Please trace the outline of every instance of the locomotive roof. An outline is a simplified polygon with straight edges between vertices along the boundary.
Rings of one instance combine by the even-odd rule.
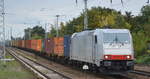
[[[129,30],[127,29],[99,29],[101,30],[105,33],[129,33]]]
[[[100,32],[107,33],[129,33],[129,30],[127,29],[97,29],[95,30],[88,30],[76,33],[73,34],[72,37],[77,36],[81,36],[89,34],[87,35],[92,34],[94,34],[92,33],[96,34]]]

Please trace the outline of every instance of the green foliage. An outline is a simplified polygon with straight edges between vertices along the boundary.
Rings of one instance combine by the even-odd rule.
[[[142,16],[142,20],[143,18],[144,23],[150,22],[150,5],[148,5],[144,6],[141,10]]]
[[[113,25],[115,29],[116,28],[123,28],[130,29],[131,27],[131,26],[126,20],[125,22],[125,18],[123,16],[119,15],[118,15],[115,20],[115,24]]]
[[[113,9],[105,8],[98,7],[94,7],[92,8],[89,10],[88,10],[87,14],[88,12],[88,27],[89,29],[104,28],[106,26],[110,26],[112,28],[124,28],[129,29],[133,26],[127,21],[126,21],[126,17],[125,19],[123,14],[122,16],[121,13]],[[75,18],[72,18],[74,19],[70,21],[66,23],[67,24],[61,23],[60,26],[61,26],[59,32],[60,35],[58,36],[70,35],[74,33],[74,32],[78,32],[83,31],[84,21],[83,23],[84,19],[84,15],[82,12],[81,15],[79,17]],[[53,26],[52,29],[50,33],[50,36],[56,36],[56,30]],[[128,15],[127,14],[127,19],[128,21],[128,17],[131,18],[133,17],[130,14],[132,13],[127,13]]]
[[[131,24],[127,22],[123,15],[121,15],[121,13],[116,11],[112,9],[106,8],[96,7],[91,8],[93,9],[88,10],[88,27],[89,29],[104,28],[105,26],[109,26],[113,28],[124,28],[129,29],[131,28]],[[65,25],[62,23],[61,22],[61,27],[59,31],[60,35],[61,36],[74,34],[72,33],[77,32],[83,31],[84,21],[83,23],[84,19],[84,16],[82,12],[81,15],[79,17],[75,18],[71,21],[67,22]],[[51,36],[55,36],[55,30],[57,29],[53,28],[52,27],[51,34],[50,32]]]
[[[134,19],[134,23],[132,23],[133,26],[132,31],[136,32],[140,31],[144,31],[148,37],[149,35],[150,37],[149,31],[150,33],[150,27],[149,29],[150,25],[150,5],[148,5],[144,6],[141,10],[141,15],[137,16],[132,19]]]
[[[139,33],[135,33],[131,34],[133,35],[133,42],[136,56],[140,56],[145,54],[147,52],[145,52],[147,48],[147,44],[148,38],[143,32],[137,32]]]
[[[50,32],[51,33],[47,36],[50,37],[55,37],[57,34],[56,30],[53,25]]]
[[[60,36],[64,36],[66,34],[66,30],[65,32],[66,28],[63,22],[60,23],[60,28],[59,32]]]
[[[32,39],[39,39],[44,38],[45,34],[45,30],[41,27],[43,26],[36,26],[34,27],[33,27],[31,31],[31,35]]]
[[[150,37],[150,22],[148,23],[143,24],[144,28],[143,28],[145,32],[146,35]]]
[[[36,26],[32,28],[28,28],[24,30],[25,32],[25,38],[26,40],[30,39],[30,35],[31,37],[31,39],[40,39],[44,38],[45,34],[45,30],[41,27],[43,26],[37,26],[39,25]]]
[[[33,37],[32,35],[32,39],[42,39],[43,37],[36,34],[35,33]]]
[[[136,62],[138,64],[150,64],[150,55],[147,54],[137,57]]]

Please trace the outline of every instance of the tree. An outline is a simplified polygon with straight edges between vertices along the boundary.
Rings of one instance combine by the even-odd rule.
[[[141,10],[142,14],[141,21],[142,19],[142,25],[144,26],[144,30],[147,35],[150,36],[149,31],[150,33],[150,5],[148,5],[144,6]]]
[[[51,33],[47,36],[52,37],[56,37],[57,33],[56,28],[55,30],[54,26],[52,26],[50,32]]]
[[[60,36],[64,36],[66,33],[66,28],[63,22],[60,23],[60,28],[59,32]]]
[[[119,12],[115,10],[107,8],[96,7],[92,7],[87,13],[88,13],[88,20],[89,24],[88,24],[89,26],[88,27],[89,29],[104,28],[106,26],[110,26],[112,28],[125,28],[129,29],[131,28],[131,24],[127,22],[123,15]],[[71,34],[75,32],[79,32],[83,30],[83,26],[84,26],[83,22],[84,16],[82,12],[81,15],[79,17],[75,18],[71,21],[67,22],[65,26],[66,28],[67,34]],[[128,18],[131,18],[130,14],[132,13],[128,13]]]
[[[119,15],[118,15],[115,20],[116,20],[114,26],[114,28],[123,28],[130,29],[131,27],[131,25],[127,22],[125,20],[123,16]]]
[[[41,39],[45,37],[45,30],[41,27],[43,26],[38,26],[38,25],[34,27],[33,26],[31,33],[32,40],[33,39]]]
[[[40,26],[36,25],[38,26],[36,26],[32,28],[28,28],[24,30],[25,34],[25,36],[24,36],[26,40],[33,39],[40,39],[44,38],[45,34],[45,30]]]
[[[137,56],[143,56],[141,55],[145,54],[145,52],[147,48],[147,42],[149,38],[141,31],[137,32],[139,33],[132,33],[133,37],[133,42],[136,55]]]
[[[150,22],[150,5],[148,5],[144,6],[141,10],[142,16],[144,23]]]

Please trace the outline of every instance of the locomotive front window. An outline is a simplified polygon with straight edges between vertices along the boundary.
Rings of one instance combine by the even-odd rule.
[[[104,33],[104,43],[126,43],[124,44],[130,43],[130,37],[128,33]]]

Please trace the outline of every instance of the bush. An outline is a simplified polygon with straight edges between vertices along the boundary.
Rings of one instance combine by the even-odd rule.
[[[137,57],[136,61],[134,61],[138,64],[150,64],[150,55],[146,54],[145,55]]]
[[[133,42],[135,53],[135,55],[136,57],[141,56],[145,54],[146,54],[147,46],[148,37],[142,32],[137,32],[139,33],[132,33],[133,37]]]

